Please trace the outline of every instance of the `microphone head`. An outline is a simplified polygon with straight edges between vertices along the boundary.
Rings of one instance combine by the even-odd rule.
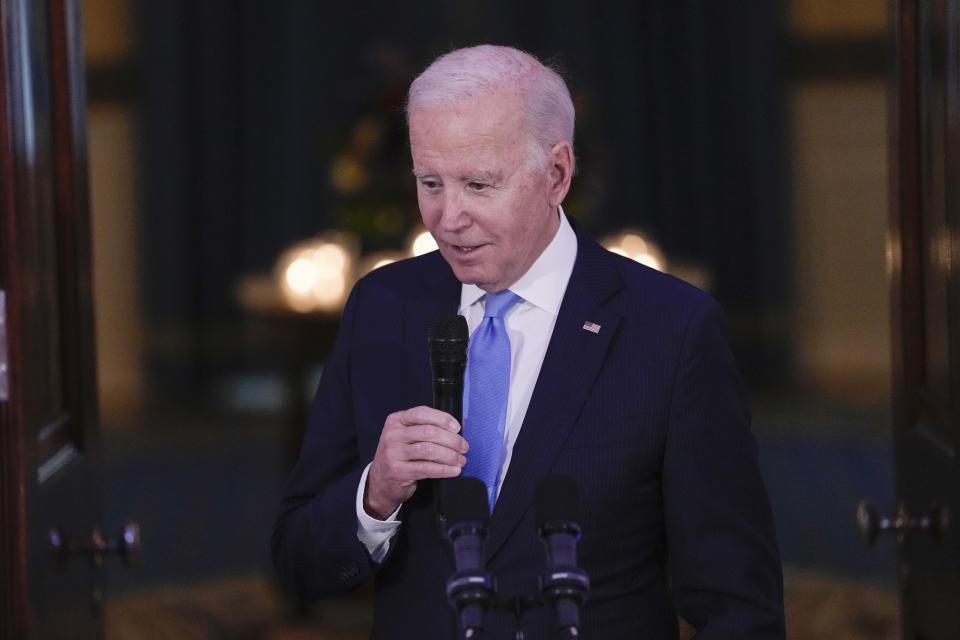
[[[572,476],[561,474],[556,474],[543,477],[537,484],[536,493],[536,505],[537,527],[542,530],[544,526],[569,525],[576,527],[576,522],[580,519],[579,508],[579,492],[576,482]]]
[[[452,361],[466,363],[467,344],[469,335],[466,319],[461,315],[440,317],[434,320],[428,331],[428,342],[430,346],[431,358],[447,362]]]
[[[458,476],[440,481],[440,512],[446,517],[448,529],[462,523],[477,523],[485,526],[489,520],[490,512],[486,485],[477,478],[465,476]]]
[[[468,340],[468,330],[465,317],[460,315],[446,316],[436,318],[431,325],[428,332],[428,341],[443,340],[447,341],[454,340]]]

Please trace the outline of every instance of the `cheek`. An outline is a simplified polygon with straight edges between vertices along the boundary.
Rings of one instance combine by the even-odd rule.
[[[427,228],[431,228],[439,218],[439,209],[435,206],[433,198],[418,192],[418,205],[423,223]]]
[[[539,201],[534,197],[532,191],[528,189],[516,203],[514,208],[515,214],[515,218],[513,224],[515,235],[525,237],[531,234],[538,226],[538,220],[540,208]]]

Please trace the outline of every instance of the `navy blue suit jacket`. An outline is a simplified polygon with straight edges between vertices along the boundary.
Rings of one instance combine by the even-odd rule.
[[[580,561],[593,585],[582,615],[582,635],[589,640],[676,638],[678,613],[698,630],[697,638],[738,640],[784,638],[781,570],[769,504],[758,470],[747,399],[727,345],[719,305],[694,287],[603,250],[576,225],[579,253],[492,518],[486,549],[488,570],[498,579],[500,595],[537,595],[537,575],[544,570],[544,553],[535,529],[534,488],[538,479],[550,473],[567,473],[577,480],[582,498]],[[454,570],[453,554],[439,532],[431,496],[432,482],[423,482],[399,513],[402,523],[382,566],[372,562],[356,534],[355,496],[363,467],[373,458],[385,418],[391,412],[432,403],[426,333],[433,318],[457,313],[461,285],[438,252],[380,268],[358,282],[345,308],[338,338],[324,369],[299,460],[287,484],[273,537],[274,561],[282,581],[307,600],[345,593],[375,575],[374,638],[455,639],[458,622],[444,595],[445,581]],[[530,640],[550,637],[550,612],[543,608],[527,612],[520,621]],[[487,615],[488,638],[513,638],[513,614],[494,610]],[[582,329],[587,321],[601,325],[597,334]]]

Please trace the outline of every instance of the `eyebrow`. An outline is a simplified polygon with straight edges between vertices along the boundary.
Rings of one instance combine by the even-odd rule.
[[[488,172],[483,172],[467,174],[462,175],[459,180],[464,183],[477,182],[487,184],[497,184],[503,179],[498,173],[490,171]],[[413,176],[419,180],[430,177],[436,177],[435,173],[431,171],[427,171],[419,170],[414,168],[412,171]]]
[[[462,182],[477,182],[487,184],[495,184],[499,182],[501,178],[500,175],[494,172],[480,172],[482,173],[468,174],[461,177]]]

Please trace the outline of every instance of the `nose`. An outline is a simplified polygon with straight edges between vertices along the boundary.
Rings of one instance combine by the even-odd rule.
[[[440,229],[445,232],[451,233],[455,233],[462,230],[470,225],[471,219],[461,194],[452,189],[444,191],[440,223]]]

